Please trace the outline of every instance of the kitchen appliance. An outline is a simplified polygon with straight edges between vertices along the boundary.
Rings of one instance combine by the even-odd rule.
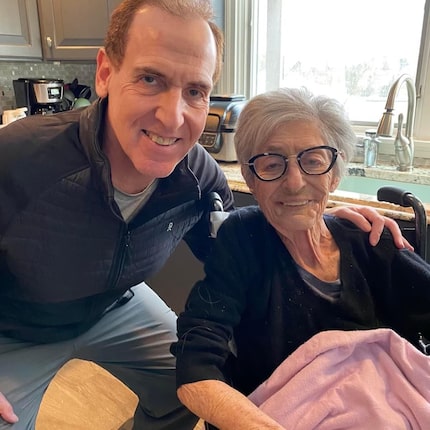
[[[209,111],[204,131],[199,140],[200,144],[218,161],[235,162],[237,159],[234,143],[234,136],[238,118],[246,102],[245,96],[241,95],[214,95],[210,97],[210,104]]]
[[[29,115],[40,114],[44,115],[51,114],[64,110],[63,103],[63,90],[64,84],[63,80],[57,79],[35,78],[20,78],[13,81],[16,103],[16,107],[27,107]]]

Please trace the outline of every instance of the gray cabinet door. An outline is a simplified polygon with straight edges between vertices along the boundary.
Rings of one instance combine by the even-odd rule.
[[[106,32],[111,12],[121,0],[38,0],[43,56],[46,60],[95,60],[98,49],[102,46]]]
[[[108,0],[108,4],[109,14],[111,14],[116,7],[120,4],[122,0]]]
[[[36,58],[40,59],[42,55],[36,0],[2,0],[0,6],[0,58],[5,59]]]

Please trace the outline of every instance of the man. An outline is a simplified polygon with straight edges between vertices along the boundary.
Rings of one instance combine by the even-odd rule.
[[[175,390],[174,359],[169,350],[170,344],[176,340],[176,316],[144,282],[161,268],[181,240],[185,239],[197,257],[203,260],[210,246],[206,198],[214,190],[220,195],[228,212],[233,209],[233,199],[224,176],[213,159],[196,142],[203,131],[208,111],[210,93],[219,75],[222,55],[222,36],[211,20],[210,1],[125,0],[113,14],[104,48],[97,55],[96,90],[100,98],[88,108],[47,117],[33,116],[16,122],[1,130],[0,135],[0,373],[0,429],[33,429],[44,390],[61,366],[73,357],[94,361],[120,379],[138,395],[139,403],[134,419],[134,429],[192,429],[197,419],[179,404]],[[372,240],[376,240],[384,224],[377,216]],[[367,221],[350,212],[350,218],[368,229]]]

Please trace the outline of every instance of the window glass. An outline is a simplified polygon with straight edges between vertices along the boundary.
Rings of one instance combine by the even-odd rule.
[[[306,86],[315,93],[331,95],[344,104],[352,121],[356,123],[377,123],[383,111],[390,86],[401,74],[406,73],[416,79],[424,14],[425,0],[362,0],[355,2],[340,0],[259,0],[256,17],[259,37],[256,46],[257,66],[255,92],[259,93],[282,86]],[[407,89],[403,85],[396,101],[396,110],[405,111],[407,96]]]

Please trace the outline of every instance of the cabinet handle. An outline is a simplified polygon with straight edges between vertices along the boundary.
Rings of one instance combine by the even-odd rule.
[[[48,48],[52,48],[53,44],[52,38],[49,36],[47,36],[46,39],[46,43],[48,47]]]

